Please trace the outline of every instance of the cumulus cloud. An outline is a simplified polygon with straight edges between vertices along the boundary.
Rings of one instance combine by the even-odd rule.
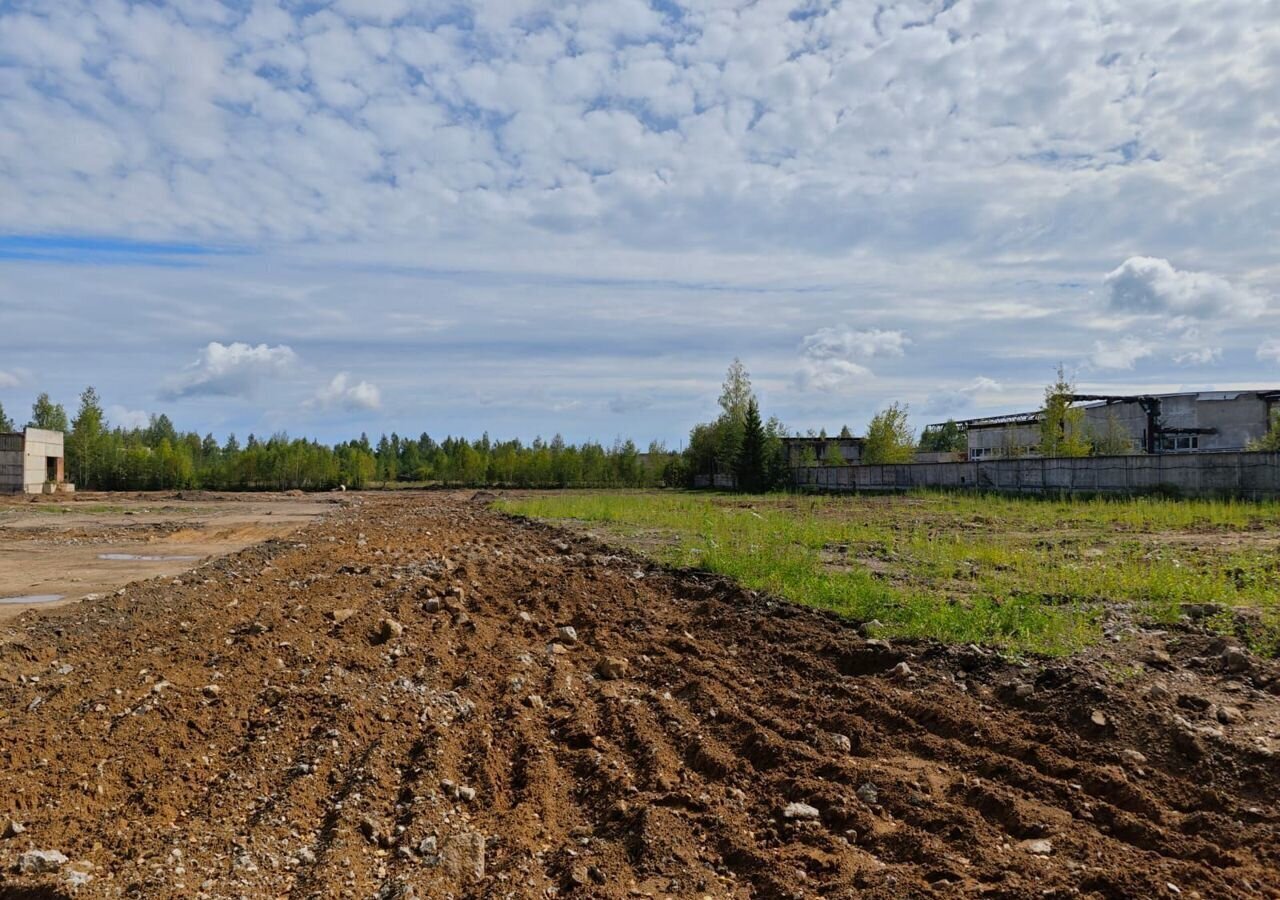
[[[21,384],[21,380],[17,374],[2,370],[0,370],[0,389],[16,387]]]
[[[655,398],[627,427],[683,434],[700,375],[739,352],[765,377],[833,391],[901,370],[890,342],[818,327],[833,322],[873,322],[886,334],[930,335],[929,353],[912,353],[911,378],[946,387],[957,370],[1024,381],[1031,366],[1133,331],[1159,348],[1143,375],[1176,384],[1175,354],[1213,344],[1261,369],[1245,350],[1280,330],[1273,234],[1280,187],[1275,171],[1274,89],[1280,81],[1280,21],[1273,4],[1218,0],[1190,4],[1106,2],[1106,14],[1081,17],[1075,0],[1028,3],[671,3],[525,0],[480,4],[403,0],[224,3],[105,3],[92,0],[29,0],[0,8],[0,233],[193,243],[196,253],[169,256],[170,269],[105,266],[70,271],[0,237],[0,308],[10,372],[36,347],[62,379],[137,398],[152,376],[117,360],[147,358],[175,373],[211,335],[285,335],[298,354],[342,353],[311,381],[269,369],[244,379],[189,369],[165,385],[168,398],[204,396],[197,414],[241,433],[276,426],[339,367],[442,386],[397,398],[397,411],[443,427],[548,429],[595,435],[614,395]],[[234,392],[274,377],[281,388],[265,421]],[[483,409],[448,385],[483,366],[494,405]],[[824,399],[779,390],[770,411],[795,421]],[[1130,255],[1114,248],[1154,248],[1121,264],[1105,286],[1078,281]],[[1099,333],[1084,306],[1109,306],[1119,331]],[[554,382],[537,403],[523,403],[523,386]],[[258,249],[240,256],[198,253],[204,247]],[[175,418],[200,421],[176,402],[164,407]],[[801,352],[778,334],[812,337]],[[48,345],[49,321],[59,322],[58,348]],[[591,279],[589,302],[568,295]],[[353,298],[377,297],[357,315]]]
[[[1114,342],[1096,341],[1089,361],[1093,367],[1099,369],[1132,370],[1139,360],[1152,356],[1154,351],[1150,344],[1136,337],[1126,336]]]
[[[780,4],[655,6],[642,0],[462,4],[400,0],[336,0],[332,3],[126,4],[65,0],[30,3],[0,17],[0,56],[6,59],[0,229],[79,230],[87,221],[116,233],[195,232],[245,240],[409,236],[425,247],[442,234],[492,235],[495,249],[513,232],[504,223],[637,245],[712,246],[733,251],[779,245],[821,253],[863,244],[895,248],[958,246],[994,253],[1082,244],[1095,251],[1119,236],[1178,245],[1262,234],[1277,195],[1264,115],[1277,74],[1280,25],[1267,5],[1215,0],[1196,5],[1124,4],[1084,20],[1069,0],[1044,0],[1029,17],[1019,4],[864,4]],[[1026,66],[1027,47],[1059,35],[1071,36],[1037,66]],[[1213,173],[1213,196],[1187,198],[1188,175]],[[1203,38],[1203,21],[1227,22],[1232,41]]]
[[[206,396],[244,397],[253,394],[262,382],[277,379],[293,371],[299,359],[288,345],[271,346],[264,344],[254,346],[238,341],[227,345],[215,341],[208,344],[200,353],[198,359],[163,387],[160,393],[161,400]]]
[[[110,405],[105,412],[107,421],[113,426],[122,427],[126,429],[139,429],[147,427],[150,421],[150,415],[144,410],[132,410],[120,405]]]
[[[1235,317],[1254,317],[1265,311],[1266,303],[1262,297],[1246,289],[1235,286],[1225,279],[1213,274],[1175,269],[1167,259],[1148,257],[1130,257],[1104,278],[1110,307],[1117,311],[1147,314]]]
[[[797,383],[802,389],[829,391],[854,383],[871,374],[868,362],[876,357],[902,357],[910,340],[902,331],[873,329],[865,330],[825,327],[803,338],[801,345],[801,365],[796,377]]]
[[[1280,363],[1280,338],[1269,338],[1261,343],[1256,352],[1256,358],[1261,361],[1267,362]]]
[[[327,384],[318,389],[311,403],[316,407],[323,409],[339,408],[349,410],[375,410],[381,408],[381,395],[378,386],[364,380],[353,382],[349,372],[340,372]]]
[[[1207,365],[1220,361],[1222,357],[1222,347],[1202,347],[1188,350],[1174,355],[1172,360],[1179,365],[1188,366],[1196,366]]]

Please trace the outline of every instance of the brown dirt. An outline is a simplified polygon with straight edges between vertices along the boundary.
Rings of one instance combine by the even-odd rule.
[[[1197,632],[1131,635],[1106,654],[1168,652],[1119,675],[1094,659],[1012,665],[981,649],[866,641],[850,623],[752,594],[711,576],[672,572],[550,527],[508,519],[455,495],[362,496],[299,532],[205,564],[179,579],[138,583],[116,596],[10,621],[0,655],[0,802],[25,831],[0,841],[0,898],[62,897],[77,870],[93,877],[75,896],[104,897],[965,897],[1280,897],[1280,773],[1272,749],[1280,687],[1275,668],[1250,658],[1228,673],[1221,639]],[[12,869],[21,852],[58,849],[72,861],[55,875],[19,875]],[[1233,698],[1242,723],[1214,725],[1224,698]],[[812,806],[817,818],[785,818],[789,803]],[[559,626],[576,628],[576,643],[557,642]]]
[[[219,494],[207,492],[155,492],[123,494],[87,493],[72,495],[0,497],[0,623],[31,607],[46,610],[96,594],[105,594],[139,578],[176,575],[192,567],[191,557],[201,558],[226,554],[267,539],[289,533],[341,501],[337,495],[313,495],[304,499],[286,494]],[[8,598],[32,595],[62,595],[65,600],[37,605],[9,602]],[[146,559],[102,559],[102,554],[142,556]]]

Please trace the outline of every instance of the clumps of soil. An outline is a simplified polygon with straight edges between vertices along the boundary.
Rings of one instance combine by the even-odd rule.
[[[673,572],[564,532],[494,514],[468,495],[400,494],[357,498],[301,532],[203,565],[178,579],[132,584],[120,595],[14,621],[0,657],[0,821],[18,825],[0,840],[0,897],[536,897],[1244,897],[1280,897],[1280,822],[1276,752],[1277,670],[1228,641],[1187,627],[1164,633],[1133,628],[1081,658],[1011,663],[985,648],[867,640],[850,621],[788,605],[698,572]]]

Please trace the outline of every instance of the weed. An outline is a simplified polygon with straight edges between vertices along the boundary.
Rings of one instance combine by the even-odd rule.
[[[624,542],[646,533],[645,549],[670,564],[699,567],[733,577],[745,585],[862,620],[879,620],[890,634],[992,644],[1014,651],[1065,654],[1098,639],[1106,604],[1123,603],[1155,622],[1176,622],[1185,602],[1259,607],[1266,627],[1252,643],[1261,649],[1280,646],[1280,572],[1271,535],[1280,523],[1280,503],[1140,498],[1041,499],[935,492],[880,497],[752,496],[656,492],[610,493],[571,492],[533,496],[499,505],[509,512],[545,519],[574,519],[599,525]]]

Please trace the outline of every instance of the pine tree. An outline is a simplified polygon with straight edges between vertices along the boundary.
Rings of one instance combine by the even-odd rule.
[[[11,419],[6,415],[2,404],[0,404],[0,432],[13,432],[15,429],[15,425]]]
[[[748,401],[745,418],[742,444],[737,467],[738,488],[750,492],[759,492],[765,488],[765,447],[766,435],[756,399],[753,395]]]

